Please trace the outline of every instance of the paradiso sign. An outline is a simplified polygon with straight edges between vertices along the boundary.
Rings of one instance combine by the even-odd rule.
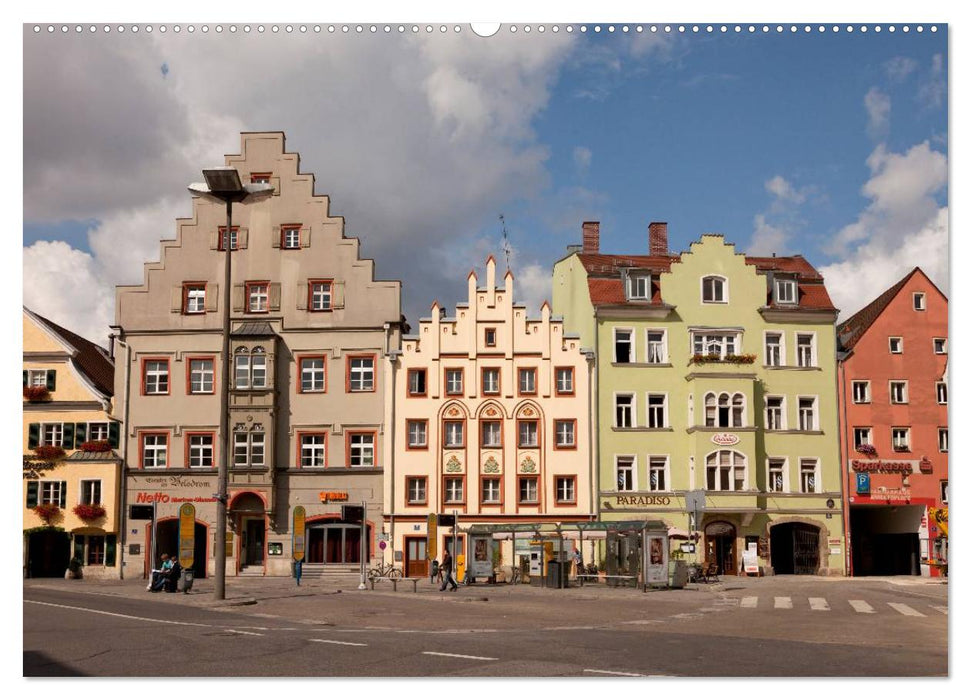
[[[730,433],[717,433],[711,436],[712,443],[721,446],[732,446],[737,444],[741,441],[738,435]]]
[[[618,506],[665,506],[670,505],[672,499],[668,496],[644,495],[638,495],[626,496],[618,495],[616,497]]]

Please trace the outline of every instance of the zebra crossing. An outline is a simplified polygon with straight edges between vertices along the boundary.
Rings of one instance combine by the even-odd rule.
[[[762,609],[785,610],[804,609],[808,607],[811,612],[846,612],[842,602],[832,604],[824,597],[812,597],[794,600],[792,596],[772,596],[766,601],[762,601],[759,596],[744,596],[742,597],[727,597],[722,601],[723,605],[752,610]],[[898,602],[890,602],[872,605],[864,600],[854,599],[845,601],[854,613],[861,614],[875,614],[879,612],[891,612],[908,617],[935,617],[941,615],[948,616],[948,607],[944,605],[919,604],[915,603],[910,605]]]

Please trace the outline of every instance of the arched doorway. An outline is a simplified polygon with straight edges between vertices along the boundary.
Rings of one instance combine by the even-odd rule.
[[[771,564],[776,574],[799,574],[810,575],[818,573],[820,557],[819,545],[820,539],[820,527],[805,523],[796,522],[773,525],[770,532]]]
[[[161,562],[161,554],[165,553],[171,555],[179,553],[179,521],[176,517],[160,521],[156,526],[157,534],[155,542],[155,560],[150,568],[158,568]],[[205,578],[207,570],[207,554],[208,528],[197,521],[194,526],[194,546],[192,572],[196,578]]]
[[[736,550],[736,530],[734,525],[725,521],[716,521],[707,524],[704,529],[706,559],[707,563],[717,563],[719,574],[724,575],[733,575],[737,573]]]
[[[70,545],[70,535],[63,530],[51,528],[45,528],[32,532],[28,535],[27,550],[27,578],[43,578],[48,577],[63,578],[67,569],[71,554]]]
[[[230,513],[236,524],[240,539],[239,560],[239,567],[240,571],[247,567],[265,567],[266,531],[265,504],[260,495],[250,492],[245,492],[234,497],[229,507]]]

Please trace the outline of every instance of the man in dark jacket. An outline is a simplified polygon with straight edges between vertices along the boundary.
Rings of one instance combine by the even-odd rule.
[[[453,561],[450,552],[446,549],[442,562],[439,568],[443,575],[443,582],[440,590],[444,591],[450,584],[452,592],[457,589],[457,584],[452,575]]]
[[[177,558],[174,555],[171,559],[172,565],[165,578],[164,586],[165,592],[177,592],[178,588],[178,584],[182,571],[182,567]]]

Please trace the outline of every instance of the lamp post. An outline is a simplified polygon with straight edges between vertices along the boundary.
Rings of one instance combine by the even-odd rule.
[[[222,368],[220,386],[220,417],[219,421],[220,447],[217,475],[216,512],[214,597],[218,600],[225,599],[226,553],[225,547],[227,520],[229,443],[229,374],[231,370],[230,345],[231,262],[232,242],[232,203],[252,203],[263,200],[272,194],[273,186],[267,183],[243,184],[237,170],[231,167],[218,167],[202,170],[206,183],[193,183],[188,188],[191,193],[212,202],[224,203],[226,208],[226,227],[223,247],[225,253],[222,331]]]

